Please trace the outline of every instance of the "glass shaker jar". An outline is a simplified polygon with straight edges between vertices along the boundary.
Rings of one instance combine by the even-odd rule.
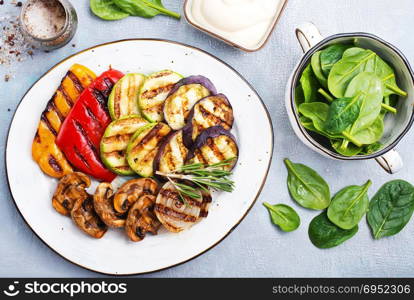
[[[76,12],[71,3],[67,0],[28,0],[23,6],[20,15],[20,28],[25,39],[33,46],[38,49],[45,50],[53,50],[64,46],[72,39],[76,31],[78,22]]]

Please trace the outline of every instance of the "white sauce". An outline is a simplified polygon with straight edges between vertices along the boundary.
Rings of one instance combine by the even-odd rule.
[[[257,49],[269,33],[274,20],[281,10],[283,1],[279,0],[193,0],[190,13],[194,22],[201,27],[247,49]]]

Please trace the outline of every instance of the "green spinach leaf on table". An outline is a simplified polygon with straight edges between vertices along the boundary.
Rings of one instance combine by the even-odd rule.
[[[393,180],[383,185],[372,199],[369,205],[369,210],[367,214],[367,219],[373,235],[375,239],[395,235],[403,229],[409,221],[414,211],[414,187],[409,183],[403,180]]]
[[[151,18],[159,14],[164,14],[176,18],[180,18],[179,14],[169,10],[164,7],[161,0],[113,0],[116,5],[122,10],[126,12],[132,16],[138,16],[147,18]]]
[[[309,225],[308,234],[311,241],[316,247],[321,248],[331,248],[339,245],[351,238],[358,232],[358,225],[357,225],[351,229],[347,229],[347,230],[340,228],[334,224],[328,219],[326,210],[319,215],[314,218]]]
[[[293,199],[299,203],[303,207],[316,210],[321,210],[327,208],[330,203],[330,190],[328,185],[324,179],[314,170],[302,164],[292,162],[288,159],[285,159],[285,163],[288,173],[287,183],[289,192]]]
[[[346,187],[340,190],[333,198],[329,207],[327,211],[327,215],[330,221],[339,227],[343,229],[351,229],[357,225],[368,210],[369,200],[367,192],[372,183],[369,180],[367,183],[361,186],[354,185]]]
[[[114,4],[114,0],[90,0],[90,7],[92,12],[97,16],[105,20],[119,20],[125,18],[129,16],[129,14],[120,9],[117,5]]]
[[[289,232],[296,230],[300,226],[300,218],[296,211],[288,205],[282,204],[270,205],[269,203],[265,202],[262,204],[267,208],[271,218],[273,224],[279,226],[282,231]]]

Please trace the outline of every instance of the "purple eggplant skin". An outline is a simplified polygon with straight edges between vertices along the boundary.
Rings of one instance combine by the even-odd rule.
[[[160,165],[160,161],[166,147],[175,136],[175,135],[180,133],[182,131],[180,130],[176,131],[172,131],[166,136],[164,138],[159,147],[156,155],[154,159],[153,164],[154,172],[159,171]],[[156,176],[159,180],[164,181],[165,179],[164,177],[157,175]]]
[[[208,78],[201,75],[193,75],[182,79],[176,83],[169,93],[167,97],[167,98],[176,92],[181,86],[185,85],[194,84],[198,84],[202,85],[207,89],[209,90],[212,95],[218,94],[217,93],[217,91],[214,85]]]
[[[192,120],[194,116],[195,109],[198,104],[204,100],[209,98],[210,97],[219,97],[223,99],[226,104],[227,105],[232,109],[233,109],[231,104],[227,97],[224,94],[220,93],[219,94],[211,95],[197,101],[191,110],[187,118],[185,127],[183,129],[183,138],[184,144],[187,148],[191,148],[194,141],[193,141],[192,137],[193,131]],[[231,129],[233,124],[232,123],[230,128]],[[233,117],[233,121],[234,123],[234,119]]]
[[[234,136],[230,131],[226,130],[222,127],[222,126],[218,125],[206,129],[199,135],[189,151],[185,161],[186,161],[187,164],[193,157],[194,159],[196,149],[200,148],[207,143],[208,139],[210,138],[214,138],[218,137],[222,135],[228,136],[229,138],[233,140],[237,148],[237,155],[236,159],[234,159],[231,166],[231,171],[235,166],[236,164],[238,159],[238,155],[239,151],[237,142]]]

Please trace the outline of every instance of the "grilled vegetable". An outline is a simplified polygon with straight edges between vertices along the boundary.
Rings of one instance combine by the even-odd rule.
[[[225,95],[221,94],[216,94],[218,95],[209,96],[202,99],[195,104],[189,115],[188,122],[184,129],[184,142],[187,147],[190,148],[192,144],[202,131],[210,127],[218,125],[222,126],[226,130],[231,130],[234,120],[233,111],[230,103]]]
[[[104,131],[111,121],[109,114],[106,108],[108,96],[114,85],[123,75],[121,72],[112,69],[105,72],[94,81],[81,95],[64,122],[56,140],[56,143],[63,152],[72,165],[81,171],[92,176],[101,181],[110,182],[117,176],[104,167],[100,160],[99,147]]]
[[[126,182],[121,186],[115,194],[113,203],[116,211],[120,213],[126,213],[131,205],[144,195],[155,195],[158,189],[158,185],[156,181],[152,179],[148,178],[140,178],[138,179],[133,179]]]
[[[145,118],[151,122],[158,122],[164,120],[163,111],[163,105],[166,98],[174,86],[182,77],[181,75],[170,70],[164,70],[149,75],[146,79],[142,87],[140,92],[138,101],[140,110],[142,114]]]
[[[100,153],[102,161],[108,169],[116,173],[122,175],[132,175],[136,173],[129,167],[126,158],[126,150],[129,142],[133,134],[140,128],[148,124],[148,122],[139,116],[127,116],[114,121],[107,127],[100,144]]]
[[[171,132],[165,137],[161,144],[159,148],[156,156],[154,160],[154,171],[160,171],[164,173],[169,173],[178,170],[183,166],[188,153],[188,149],[184,146],[183,139],[183,130]]]
[[[108,108],[112,119],[116,120],[123,117],[133,115],[140,115],[138,104],[138,95],[141,88],[145,80],[145,75],[137,73],[127,74],[116,83],[109,97],[108,102]]]
[[[90,69],[78,64],[74,64],[66,74],[57,90],[48,103],[41,116],[37,131],[34,138],[32,146],[32,157],[38,164],[42,171],[48,175],[56,178],[60,178],[67,174],[73,172],[72,168],[59,148],[55,144],[56,137],[64,120],[72,107],[84,89],[89,86],[96,76]]]
[[[184,196],[185,201],[183,202],[179,193],[171,182],[167,182],[161,189],[158,194],[155,207],[155,213],[158,219],[166,229],[172,232],[179,232],[189,228],[199,220],[201,211],[201,207],[203,207],[203,199],[201,196],[197,199]]]
[[[100,183],[97,188],[93,197],[93,202],[94,208],[96,212],[100,218],[108,227],[112,227],[116,228],[120,227],[124,227],[125,223],[125,215],[117,212],[114,208],[113,201],[114,195],[114,191],[110,183]]]
[[[202,196],[202,204],[200,210],[200,217],[206,218],[208,216],[209,208],[212,202],[212,196],[210,191],[208,190],[200,189]]]
[[[69,216],[74,204],[79,198],[84,200],[89,196],[85,190],[85,189],[89,187],[91,183],[89,177],[82,173],[78,172],[74,172],[68,174],[61,178],[52,199],[52,204],[56,211],[64,215]]]
[[[165,101],[163,111],[165,120],[172,129],[177,130],[183,128],[190,111],[196,102],[201,99],[210,95],[216,95],[216,89],[210,80],[204,76],[198,75],[200,76],[190,76],[179,81],[173,88]]]
[[[231,163],[223,167],[226,170],[232,170],[237,162],[238,152],[238,147],[234,137],[229,131],[227,131],[220,126],[213,126],[203,131],[197,138],[187,156],[186,161],[190,163],[201,163],[206,165],[210,165],[227,160],[232,159]]]
[[[126,235],[127,234],[131,241],[137,242],[143,240],[147,232],[149,232],[156,235],[158,230],[161,225],[154,213],[155,197],[154,195],[144,195],[137,200],[132,206],[129,211],[125,226]]]
[[[78,199],[75,203],[73,208],[71,214],[72,219],[77,226],[84,232],[92,237],[100,239],[107,231],[107,227],[102,221],[96,213],[94,209],[92,196],[90,195],[85,199]]]
[[[130,167],[138,174],[144,177],[150,177],[154,175],[154,167],[153,169],[154,160],[161,142],[163,139],[171,130],[169,126],[163,123],[151,123],[151,124],[144,126],[137,131],[131,139],[127,148],[127,160]]]

